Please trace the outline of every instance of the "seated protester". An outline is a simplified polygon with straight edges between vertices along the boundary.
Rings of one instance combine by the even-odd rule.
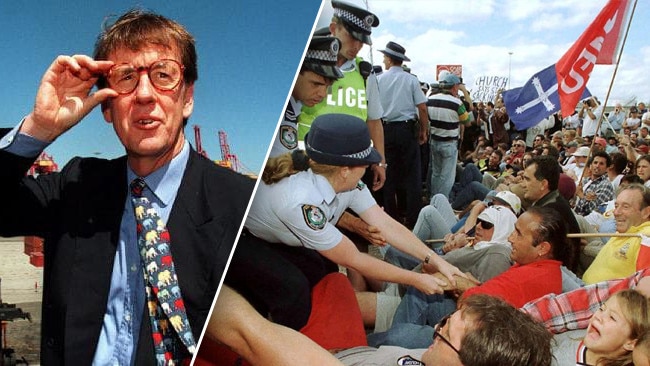
[[[607,176],[615,191],[618,190],[619,185],[621,180],[625,174],[624,173],[627,169],[628,161],[624,154],[620,153],[617,151],[612,153],[608,153],[610,156],[612,161],[611,165],[607,168]]]
[[[583,171],[587,162],[587,159],[590,153],[589,147],[585,146],[580,146],[571,156],[575,159],[563,166],[564,173],[571,177],[575,181],[577,186],[577,182],[583,174]]]
[[[528,316],[500,299],[485,295],[475,295],[461,300],[458,310],[444,318],[426,335],[426,341],[420,349],[410,349],[390,346],[370,347],[357,347],[339,352],[333,355],[345,365],[366,366],[420,365],[471,366],[489,366],[493,365],[506,366],[546,366],[551,364],[552,357],[551,348],[551,335],[543,327]],[[420,333],[411,333],[412,337],[423,338]]]
[[[562,278],[560,266],[570,261],[571,251],[566,242],[566,229],[563,221],[554,210],[542,207],[533,207],[521,215],[516,222],[515,229],[509,238],[512,247],[511,258],[516,264],[504,272],[481,284],[463,279],[456,281],[456,286],[449,284],[446,289],[460,294],[461,299],[477,294],[486,294],[499,297],[514,306],[519,307],[532,300],[549,293],[559,293],[562,289]],[[456,309],[456,300],[450,294],[429,296],[413,288],[409,288],[396,311],[391,328],[386,332],[370,334],[368,338],[369,345],[396,345],[404,347],[425,347],[433,334],[433,325],[438,323],[442,318]],[[417,337],[412,336],[417,331]]]
[[[311,312],[310,292],[313,286],[329,273],[338,271],[338,265],[353,269],[370,278],[382,281],[390,281],[414,286],[427,293],[443,292],[440,280],[426,274],[415,273],[396,267],[365,254],[360,253],[350,239],[341,233],[334,225],[347,208],[351,208],[365,222],[380,229],[386,240],[399,249],[438,269],[452,280],[455,274],[466,276],[435,254],[412,234],[408,229],[391,218],[376,204],[368,189],[360,180],[368,165],[380,162],[382,156],[372,147],[367,125],[359,118],[341,114],[324,114],[315,119],[305,140],[306,156],[300,151],[275,157],[268,161],[263,174],[264,183],[259,186],[245,222],[246,231],[241,236],[225,281],[229,285],[239,292],[265,316],[268,312],[275,322],[298,330],[306,324]]]
[[[588,215],[584,217],[587,222],[595,227],[596,231],[602,233],[616,233],[616,221],[613,214],[616,200],[614,199],[605,204],[604,212],[593,211]],[[622,177],[619,182],[618,190],[619,190],[633,183],[642,184],[641,178],[634,174],[630,174]],[[604,244],[610,239],[607,237],[601,237],[603,244]]]
[[[484,166],[479,168],[479,170],[484,176],[487,174],[493,177],[498,178],[501,174],[503,170],[501,169],[500,164],[503,157],[503,154],[499,149],[492,151],[487,160]]]
[[[514,229],[514,224],[517,219],[516,215],[508,207],[501,205],[492,205],[481,212],[478,216],[477,223],[474,227],[474,237],[469,239],[464,232],[454,236],[448,235],[444,247],[433,250],[451,264],[456,266],[463,272],[469,272],[482,282],[487,280],[511,267],[510,254],[511,248],[508,238]],[[420,262],[416,259],[391,248],[386,252],[385,260],[390,263],[408,269],[415,268]],[[489,261],[490,255],[500,256],[500,261]],[[490,251],[483,251],[492,246],[501,247]]]
[[[476,216],[468,220],[478,224],[471,225],[472,235],[476,234],[473,240],[474,246],[464,246],[468,243],[466,234],[458,235],[457,242],[463,241],[463,248],[457,249],[445,254],[441,247],[435,247],[434,251],[440,255],[449,263],[458,267],[461,271],[470,273],[481,281],[486,281],[509,268],[512,264],[510,257],[511,248],[507,238],[513,230],[516,219],[515,211],[510,206],[515,206],[517,214],[520,207],[518,198],[510,192],[500,192],[492,198],[489,207],[481,203],[476,205],[477,210],[472,209],[471,217],[476,210]],[[363,313],[366,326],[370,327],[374,326],[375,332],[385,331],[389,327],[396,309],[405,290],[394,284],[384,284],[381,292],[359,292],[357,296]],[[427,210],[423,209],[419,220],[420,223],[423,217],[427,217],[427,224],[442,223],[442,215],[454,218],[452,209],[443,194],[437,194],[432,201],[439,197],[440,214],[433,206],[429,206],[431,215],[422,215]],[[391,247],[385,253],[385,261],[402,268],[420,270],[418,260]],[[417,224],[414,232],[423,242],[434,237],[422,234],[436,232],[422,229],[423,225]]]
[[[420,212],[415,226],[413,232],[421,241],[425,241],[432,239],[441,239],[451,233],[460,232],[462,227],[467,228],[462,233],[468,233],[477,223],[476,219],[481,212],[490,205],[506,206],[515,216],[520,212],[521,206],[520,199],[510,192],[497,192],[487,196],[484,203],[480,203],[472,208],[469,212],[468,216],[462,218],[463,223],[461,224],[448,201],[444,195],[438,194],[433,197],[429,205],[425,206]],[[437,254],[444,254],[443,252],[437,251]]]
[[[620,352],[626,362],[613,364],[629,364],[631,347],[620,347],[635,338],[641,338],[648,328],[647,299],[650,294],[650,269],[645,269],[626,278],[606,281],[590,285],[562,294],[550,294],[530,302],[524,306],[522,310],[544,325],[551,333],[564,333],[568,335],[561,338],[558,351],[568,348],[574,348],[566,357],[585,356],[584,348],[590,349],[587,354],[592,356],[605,346],[609,346],[605,352]],[[576,344],[585,333],[584,329],[590,327],[584,342],[583,352],[575,352]],[[611,311],[617,306],[622,310],[611,315],[609,319],[600,317],[604,312]],[[639,318],[643,319],[643,323],[646,330],[639,329]],[[621,295],[615,306],[610,305],[610,301]],[[593,358],[586,363],[592,365],[611,364],[593,362]],[[598,337],[594,336],[593,330],[598,330]],[[566,362],[560,364],[569,364],[568,357]],[[612,321],[617,324],[611,326]],[[616,332],[628,333],[627,335]]]
[[[650,155],[646,154],[641,156],[636,160],[635,167],[635,174],[639,176],[642,179],[643,183],[646,187],[650,187]]]
[[[629,365],[632,361],[633,351],[638,338],[650,329],[650,324],[647,298],[635,290],[624,290],[611,296],[593,315],[586,330],[573,331],[554,336],[555,344],[553,350],[555,365]]]
[[[548,207],[554,209],[564,222],[568,233],[581,233],[580,229],[574,213],[569,205],[562,192],[572,191],[575,192],[575,186],[572,181],[567,184],[566,179],[571,180],[559,172],[561,169],[558,164],[552,157],[546,156],[539,156],[530,160],[523,174],[523,180],[521,184],[524,192],[524,199],[530,202],[533,207]],[[578,267],[577,260],[580,248],[579,240],[568,240],[567,242],[571,247],[572,253],[572,262],[567,267],[576,274]]]
[[[605,151],[609,154],[616,153],[614,152],[619,152],[618,140],[615,134],[607,138],[607,145],[605,149]]]
[[[611,159],[609,155],[602,151],[594,152],[590,166],[590,173],[589,177],[585,179],[577,186],[576,195],[577,199],[574,210],[578,215],[586,216],[592,211],[596,210],[602,213],[604,209],[603,205],[614,198],[615,194],[613,187],[608,178],[607,173],[607,169],[611,164]]]
[[[289,328],[274,323],[263,317],[238,293],[225,284],[221,289],[218,296],[205,331],[206,336],[203,340],[193,365],[198,366],[204,366],[225,365],[229,357],[235,358],[231,364],[243,365],[241,357],[253,365],[288,365],[298,361],[303,364],[336,366],[341,364],[328,351],[303,334]],[[228,349],[221,348],[221,344],[226,345]],[[232,351],[237,353],[232,355],[227,354]]]
[[[650,248],[643,242],[641,237],[612,237],[600,251],[582,277],[585,283],[590,284],[602,281],[629,276],[636,271],[650,266]],[[646,187],[636,184],[631,184],[620,189],[616,199],[615,208],[613,213],[616,221],[616,232],[621,233],[650,235],[650,224],[648,220],[650,216],[650,191]]]
[[[594,313],[614,294],[625,289],[633,289],[650,298],[650,268],[645,268],[625,278],[604,281],[589,285],[567,292],[559,294],[549,294],[529,302],[522,307],[522,311],[530,315],[537,321],[543,324],[550,333],[562,333],[570,330],[585,329]]]
[[[572,163],[575,159],[573,155],[579,147],[577,142],[575,141],[571,141],[565,144],[565,148],[564,150],[560,152],[560,156],[558,160],[560,164],[560,165],[565,166],[569,163]]]

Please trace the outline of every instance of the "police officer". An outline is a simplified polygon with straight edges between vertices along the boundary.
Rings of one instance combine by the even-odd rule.
[[[421,188],[420,145],[427,142],[429,127],[426,103],[427,99],[421,89],[417,77],[406,71],[403,66],[403,61],[411,61],[405,54],[405,48],[391,40],[381,51],[384,55],[384,64],[386,71],[377,77],[381,93],[380,98],[385,115],[383,124],[385,144],[385,156],[388,164],[386,181],[383,194],[385,211],[394,218],[400,220],[400,215],[397,208],[397,196],[398,184],[404,187],[406,214],[406,225],[411,228],[415,225],[422,205]]]
[[[337,38],[315,36],[311,40],[299,73],[295,83],[281,123],[273,143],[270,158],[298,149],[297,119],[301,112],[302,106],[312,107],[322,101],[327,94],[327,89],[336,80],[344,76],[336,64],[337,56],[340,47],[340,42]]]
[[[227,275],[226,283],[238,290],[264,315],[268,312],[275,322],[298,330],[306,324],[311,310],[310,289],[328,273],[338,271],[338,265],[355,270],[372,279],[401,283],[413,286],[428,294],[441,293],[440,282],[431,275],[403,270],[371,256],[360,253],[352,242],[333,225],[348,207],[370,224],[379,227],[391,244],[430,266],[429,270],[439,271],[451,279],[454,274],[463,276],[461,272],[437,256],[406,228],[391,218],[377,205],[366,186],[360,180],[367,167],[380,161],[382,156],[371,145],[367,126],[358,118],[342,114],[326,114],[316,118],[306,138],[306,156],[299,150],[269,160],[262,175],[264,183],[259,186],[245,224],[246,230],[241,236]]]
[[[333,84],[326,99],[313,107],[303,107],[302,113],[299,118],[299,139],[303,140],[313,121],[317,116],[328,113],[341,113],[355,116],[367,122],[371,138],[375,147],[382,156],[382,161],[370,167],[373,173],[371,189],[376,192],[383,186],[385,179],[384,142],[383,129],[380,121],[383,115],[375,76],[371,72],[373,66],[356,56],[364,44],[372,45],[370,36],[372,27],[376,27],[380,24],[377,16],[366,10],[342,1],[332,0],[334,15],[329,27],[329,33],[341,41],[337,63],[344,75]]]

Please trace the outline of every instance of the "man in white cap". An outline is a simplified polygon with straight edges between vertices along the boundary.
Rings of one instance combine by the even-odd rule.
[[[406,198],[406,227],[412,227],[415,223],[421,204],[420,188],[421,184],[420,155],[419,145],[427,142],[428,132],[428,120],[425,95],[420,88],[418,78],[402,69],[403,61],[411,61],[405,54],[405,48],[391,40],[384,49],[379,51],[385,55],[383,61],[386,71],[377,77],[381,93],[380,98],[384,112],[383,122],[385,155],[387,164],[386,179],[383,195],[385,211],[394,218],[400,220],[397,201],[397,186],[402,181]]]
[[[450,73],[446,73],[440,77],[438,82],[441,93],[434,95],[427,101],[428,115],[430,122],[430,147],[431,157],[429,166],[431,173],[429,190],[432,197],[439,192],[448,197],[454,183],[455,175],[450,173],[455,172],[458,152],[458,141],[462,131],[460,126],[469,123],[470,115],[462,102],[458,97],[458,90],[462,91],[467,102],[471,105],[471,100],[468,92],[457,75]]]
[[[574,161],[570,163],[563,167],[564,172],[573,179],[577,182],[581,176],[587,161],[587,157],[589,156],[590,152],[590,148],[587,146],[581,146],[572,154]]]

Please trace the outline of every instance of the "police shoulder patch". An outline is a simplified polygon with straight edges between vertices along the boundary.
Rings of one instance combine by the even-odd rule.
[[[304,220],[307,225],[311,228],[315,230],[319,230],[323,229],[327,221],[326,215],[320,207],[306,204],[301,207]]]
[[[360,190],[360,191],[364,189],[366,187],[365,183],[364,183],[361,181],[360,180],[357,184],[356,189]]]
[[[282,145],[286,148],[290,150],[296,149],[298,145],[298,142],[296,130],[294,127],[287,125],[281,125],[279,130],[278,136]]]

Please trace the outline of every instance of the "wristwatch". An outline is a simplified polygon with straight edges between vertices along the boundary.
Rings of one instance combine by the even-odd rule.
[[[387,168],[388,164],[386,163],[378,163],[377,165],[380,167]]]

